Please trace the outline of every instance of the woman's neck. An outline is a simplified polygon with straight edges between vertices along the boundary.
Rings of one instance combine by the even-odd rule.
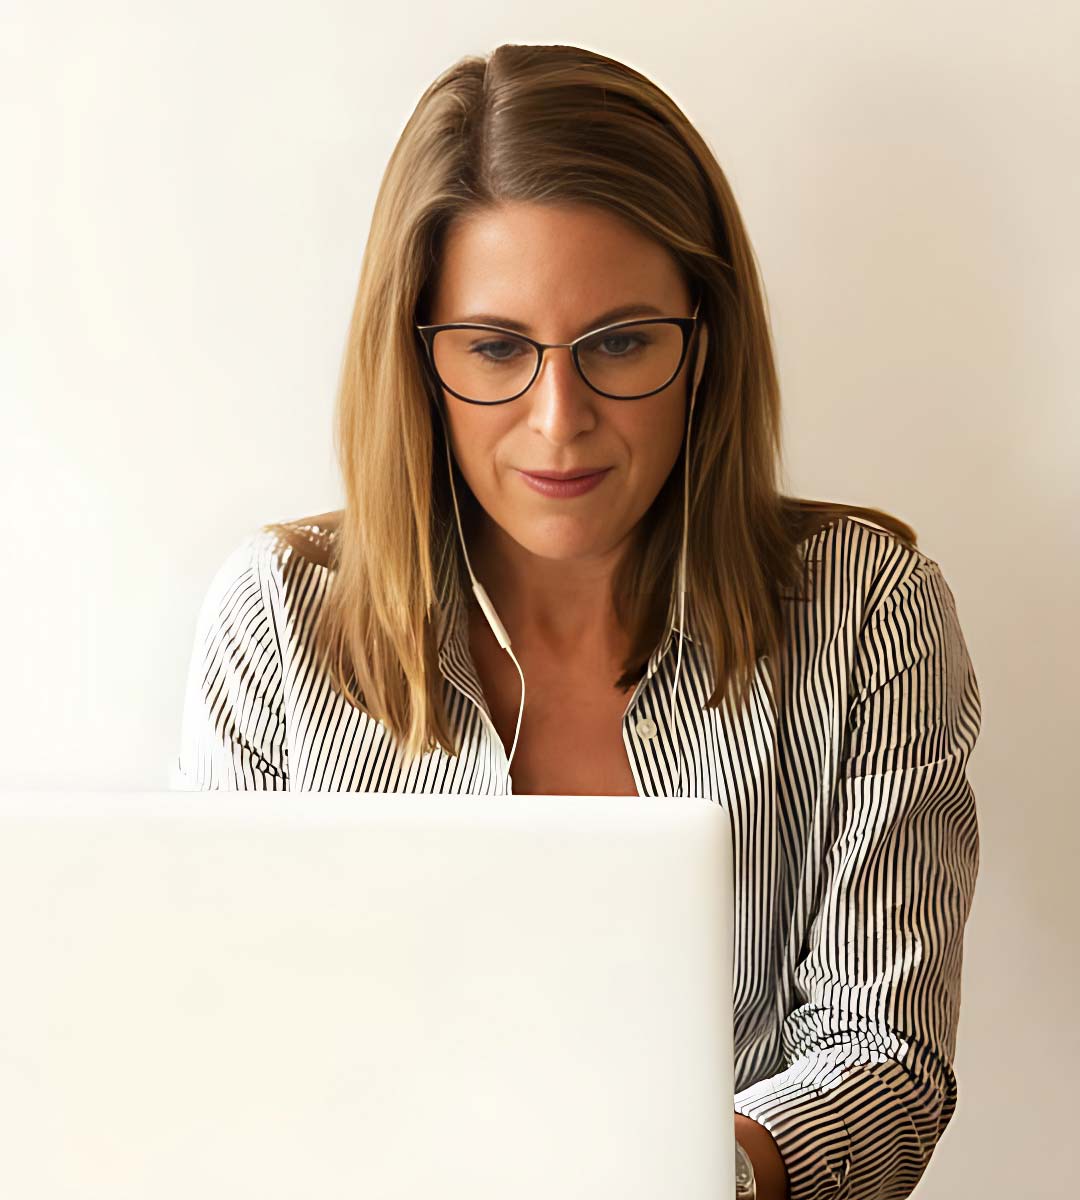
[[[608,554],[597,558],[558,560],[534,555],[485,519],[469,538],[468,547],[472,570],[485,589],[515,645],[530,647],[550,655],[595,655],[605,660],[618,659],[625,653],[626,637],[619,627],[612,600],[612,579],[624,548],[616,547]]]

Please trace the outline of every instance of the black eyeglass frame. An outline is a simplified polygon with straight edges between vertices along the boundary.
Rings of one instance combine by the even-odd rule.
[[[418,324],[414,325],[426,352],[425,361],[433,375],[437,384],[464,402],[484,406],[497,406],[517,399],[528,391],[540,373],[546,350],[556,348],[569,348],[577,374],[591,390],[604,397],[619,400],[636,400],[655,394],[670,386],[681,370],[686,359],[692,335],[697,324],[700,298],[691,317],[664,317],[629,319],[610,324],[584,333],[569,343],[543,343],[524,334],[495,325],[462,322],[439,324]],[[497,401],[481,401],[463,395],[448,386],[439,373],[434,360],[433,343],[435,335],[442,329],[475,329],[502,333],[532,345],[537,351],[536,368],[527,385],[513,396]],[[657,323],[676,324],[682,332],[683,342],[677,366],[670,377],[660,387],[632,396],[613,395],[596,388],[585,376],[578,357],[580,344],[601,334],[625,327]]]

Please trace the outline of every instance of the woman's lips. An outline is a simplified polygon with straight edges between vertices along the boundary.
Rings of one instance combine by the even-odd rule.
[[[554,479],[518,470],[519,474],[528,486],[541,494],[554,498],[567,498],[584,494],[599,485],[609,472],[611,468],[606,469],[572,479]]]

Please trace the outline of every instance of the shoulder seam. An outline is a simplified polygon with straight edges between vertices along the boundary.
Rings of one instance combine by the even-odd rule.
[[[909,572],[896,582],[880,599],[866,618],[865,625],[874,624],[883,618],[903,599],[908,598],[936,577],[943,578],[938,563],[919,551],[919,556]]]

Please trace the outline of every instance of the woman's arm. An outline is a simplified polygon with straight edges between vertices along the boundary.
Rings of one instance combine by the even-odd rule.
[[[924,557],[878,604],[860,629],[844,751],[820,850],[820,884],[794,977],[794,1003],[783,1023],[784,1069],[737,1092],[735,1110],[770,1131],[788,1175],[789,1200],[904,1200],[914,1190],[955,1108],[958,1090],[952,1064],[959,1011],[963,931],[971,905],[979,859],[978,816],[965,768],[981,724],[980,696],[950,591],[937,564]]]
[[[266,551],[268,540],[261,532],[247,536],[219,566],[206,592],[197,618],[184,695],[179,753],[172,763],[169,782],[173,790],[289,790],[281,658],[270,610],[274,582]]]

